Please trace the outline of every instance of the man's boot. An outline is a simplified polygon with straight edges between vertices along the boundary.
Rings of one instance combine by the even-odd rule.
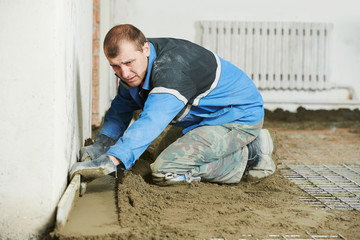
[[[195,182],[199,182],[201,181],[201,177],[193,177],[191,173],[192,172],[186,172],[183,174],[176,173],[172,173],[168,172],[170,173],[164,173],[154,174],[153,172],[153,181],[158,185],[171,185],[187,183]]]
[[[261,129],[258,137],[254,141],[247,145],[249,151],[248,158],[248,165],[247,163],[248,171],[248,176],[255,178],[263,178],[268,176],[274,173],[276,168],[274,161],[272,159],[273,146],[273,142],[269,132],[267,129]]]

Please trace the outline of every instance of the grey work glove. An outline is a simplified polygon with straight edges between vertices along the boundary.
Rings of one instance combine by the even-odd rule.
[[[90,145],[91,146],[82,147],[80,150],[80,162],[82,162],[99,158],[99,157],[107,152],[110,147],[111,146],[115,144],[116,140],[113,139],[105,135],[101,134],[99,134],[95,139],[94,144]]]
[[[117,167],[109,157],[108,155],[104,154],[98,158],[91,161],[80,162],[76,162],[72,167],[69,173],[70,175],[70,179],[71,179],[76,175],[74,174],[79,174],[82,176],[82,180],[86,182],[90,182],[97,178],[99,178],[117,171]]]

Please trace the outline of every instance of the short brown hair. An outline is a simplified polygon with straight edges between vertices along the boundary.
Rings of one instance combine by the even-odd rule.
[[[123,24],[121,25],[117,25],[115,26],[111,29],[110,30],[105,37],[103,46],[104,50],[106,56],[112,58],[118,56],[119,52],[119,43],[122,41],[126,41],[133,42],[138,50],[142,52],[142,48],[147,41],[146,37],[144,35],[139,29],[132,25],[128,24]]]

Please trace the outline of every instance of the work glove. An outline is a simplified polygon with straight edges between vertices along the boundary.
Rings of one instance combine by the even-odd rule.
[[[80,174],[82,177],[82,181],[86,182],[90,182],[97,178],[103,177],[104,176],[115,172],[116,175],[117,171],[117,167],[109,157],[108,155],[104,154],[99,157],[91,161],[77,162],[73,165],[69,173],[70,175],[70,179],[72,179],[76,174]]]
[[[84,147],[83,146],[80,150],[80,162],[83,162],[96,159],[107,152],[110,147],[111,146],[115,144],[116,140],[113,139],[107,136],[99,133],[95,139],[94,144]]]

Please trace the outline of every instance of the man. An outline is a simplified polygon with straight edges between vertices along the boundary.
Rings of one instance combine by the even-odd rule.
[[[115,172],[117,168],[130,169],[153,140],[158,137],[169,123],[182,127],[184,135],[165,149],[151,165],[152,174],[154,182],[160,184],[172,184],[180,182],[203,181],[225,183],[239,183],[246,169],[250,176],[262,178],[275,172],[275,165],[271,157],[273,146],[268,130],[261,130],[264,116],[263,100],[255,85],[244,72],[215,54],[189,41],[169,38],[146,38],[140,30],[129,24],[114,26],[107,34],[104,41],[104,52],[115,73],[120,79],[118,93],[105,116],[104,123],[93,145],[81,149],[81,162],[75,163],[70,172],[71,177],[78,173],[87,181]],[[139,119],[129,126],[134,113],[137,109],[142,109]]]

